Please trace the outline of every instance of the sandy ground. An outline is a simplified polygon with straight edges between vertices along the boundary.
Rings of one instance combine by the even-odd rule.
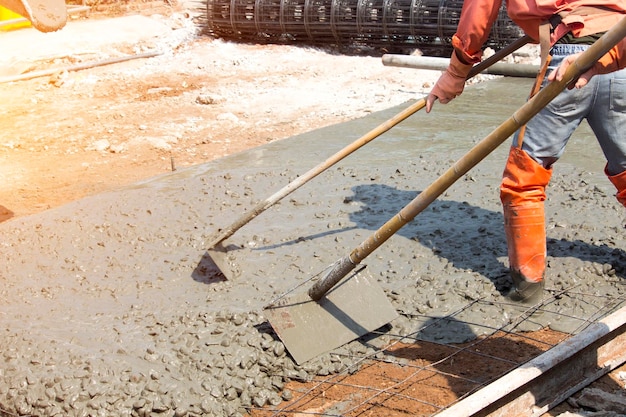
[[[233,246],[234,269],[218,271],[206,254],[207,237],[249,207],[359,135],[396,113],[408,101],[427,93],[439,73],[382,67],[379,55],[341,55],[329,50],[282,46],[238,45],[195,35],[194,23],[182,13],[73,22],[52,41],[31,30],[0,34],[3,53],[1,66],[3,75],[151,51],[163,53],[156,57],[0,85],[2,232],[2,324],[6,346],[0,394],[1,409],[18,414],[57,415],[239,415],[249,409],[288,401],[284,384],[351,368],[351,358],[366,353],[358,342],[301,367],[295,365],[268,327],[261,308],[270,301],[314,275],[369,234],[448,165],[523,101],[528,82],[492,84],[499,94],[478,85],[434,119],[422,115],[297,193],[227,242]],[[403,336],[418,332],[424,341],[465,342],[500,327],[539,332],[543,326],[570,333],[620,303],[623,292],[624,261],[621,210],[606,179],[601,176],[602,159],[588,157],[589,131],[555,177],[549,219],[551,250],[548,312],[540,321],[519,323],[501,296],[509,287],[497,192],[503,149],[462,180],[461,192],[447,194],[423,216],[423,220],[397,236],[369,262],[367,274],[379,282],[401,317],[393,323],[393,333]],[[536,334],[541,346],[528,344],[518,361],[559,341],[558,336]],[[458,309],[458,326],[433,325],[428,318],[448,316]],[[438,394],[443,406],[462,392]],[[419,146],[407,146],[407,139],[420,136]],[[385,335],[374,344],[382,346],[391,336]],[[422,349],[421,358],[440,348]],[[481,300],[474,308],[466,308],[469,300]],[[598,206],[607,213],[598,218]]]
[[[2,124],[2,170],[3,218],[35,213],[70,201],[172,170],[172,160],[176,167],[193,165],[297,134],[357,117],[407,101],[430,87],[438,74],[384,67],[377,56],[344,56],[330,51],[282,46],[237,45],[207,38],[194,39],[195,24],[181,14],[170,16],[128,16],[110,20],[75,21],[56,34],[41,34],[31,29],[0,35],[3,53],[0,64],[3,75],[10,76],[29,70],[47,69],[153,51],[164,52],[161,56],[82,71],[57,74],[33,80],[0,84]]]

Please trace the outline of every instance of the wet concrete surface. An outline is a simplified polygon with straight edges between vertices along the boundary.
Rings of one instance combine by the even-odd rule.
[[[214,231],[231,223],[243,212],[401,110],[396,108],[162,176],[118,191],[87,198],[40,214],[1,223],[3,263],[0,267],[3,339],[0,408],[19,414],[54,415],[148,415],[153,412],[171,415],[241,415],[249,405],[279,404],[284,381],[338,371],[349,365],[349,359],[336,360],[326,354],[297,367],[264,318],[263,307],[289,291],[306,292],[311,280],[365,239],[525,102],[532,80],[498,79],[467,88],[465,94],[447,106],[439,106],[429,115],[420,112],[299,189],[226,240],[232,267],[220,272],[207,254],[206,241]],[[575,135],[553,175],[547,208],[548,244],[547,299],[542,316],[519,322],[519,309],[503,303],[509,284],[498,187],[508,147],[505,143],[364,261],[365,272],[378,281],[401,316],[390,325],[396,335],[418,331],[428,316],[443,317],[478,300],[466,313],[464,330],[431,325],[420,337],[439,341],[462,342],[478,336],[488,327],[530,331],[547,325],[558,331],[576,332],[590,320],[598,319],[624,299],[623,208],[614,200],[614,188],[602,174],[603,157],[588,127],[583,126]],[[357,340],[339,349],[363,352]]]

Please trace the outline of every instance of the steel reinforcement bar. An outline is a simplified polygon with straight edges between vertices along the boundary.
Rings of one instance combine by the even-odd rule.
[[[539,417],[597,379],[620,366],[626,362],[626,306],[592,325],[585,330],[523,365],[459,402],[436,415],[436,417],[504,417],[508,416],[531,417]]]
[[[463,0],[207,0],[207,21],[209,32],[215,36],[235,40],[270,43],[300,43],[316,45],[365,45],[373,47],[432,47],[445,49],[450,46],[451,37],[455,33],[463,3]],[[486,45],[499,49],[524,35],[521,30],[509,19],[503,6]]]

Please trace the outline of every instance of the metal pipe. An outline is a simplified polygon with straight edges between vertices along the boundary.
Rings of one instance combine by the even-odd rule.
[[[382,58],[382,65],[389,66],[430,70],[443,71],[449,66],[449,59],[447,58],[420,56],[412,56],[393,54],[385,54]],[[518,64],[499,62],[486,69],[483,73],[485,74],[532,78],[536,77],[539,68],[537,65],[525,64]]]

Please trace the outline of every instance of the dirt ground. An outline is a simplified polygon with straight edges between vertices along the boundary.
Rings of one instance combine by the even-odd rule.
[[[194,24],[182,11],[169,11],[161,8],[156,18],[152,9],[142,11],[159,24],[158,36],[150,37],[149,31],[142,39],[83,46],[74,41],[51,56],[21,57],[19,65],[5,57],[4,74],[16,67],[32,71],[63,67],[158,49],[162,40],[182,39],[163,55],[74,72],[64,72],[19,82],[0,84],[0,141],[2,210],[0,214],[2,220],[35,213],[90,195],[122,186],[180,167],[197,164],[297,134],[362,116],[409,100],[428,89],[437,76],[434,72],[421,73],[384,67],[377,56],[342,56],[331,50],[265,45],[235,45],[203,36],[193,39]],[[147,19],[127,21],[109,20],[112,30],[117,25],[143,25]],[[31,50],[32,45],[11,43],[10,48]],[[91,22],[102,23],[102,13],[90,17]],[[5,41],[13,34],[0,33],[0,42]]]
[[[160,23],[157,36],[104,44],[82,49],[76,47],[45,57],[34,57],[26,63],[30,71],[53,68],[156,50],[163,51],[161,55],[73,72],[60,72],[29,80],[0,84],[0,221],[35,214],[88,196],[115,189],[183,167],[198,164],[315,129],[353,119],[406,102],[428,91],[440,73],[383,67],[378,50],[365,54],[342,55],[332,50],[271,45],[237,45],[203,36],[195,37],[193,22],[182,5],[174,8],[152,6],[140,11],[140,15]],[[116,12],[92,13],[88,20],[101,21],[127,13]],[[553,341],[559,335],[538,333],[535,337]],[[29,51],[33,46],[12,44],[12,49]],[[360,385],[370,377],[365,373],[352,384]],[[165,39],[172,48],[164,51],[160,49]],[[401,380],[403,369],[397,369],[394,377]],[[342,391],[336,401],[351,394]],[[0,42],[10,34],[0,33]]]

